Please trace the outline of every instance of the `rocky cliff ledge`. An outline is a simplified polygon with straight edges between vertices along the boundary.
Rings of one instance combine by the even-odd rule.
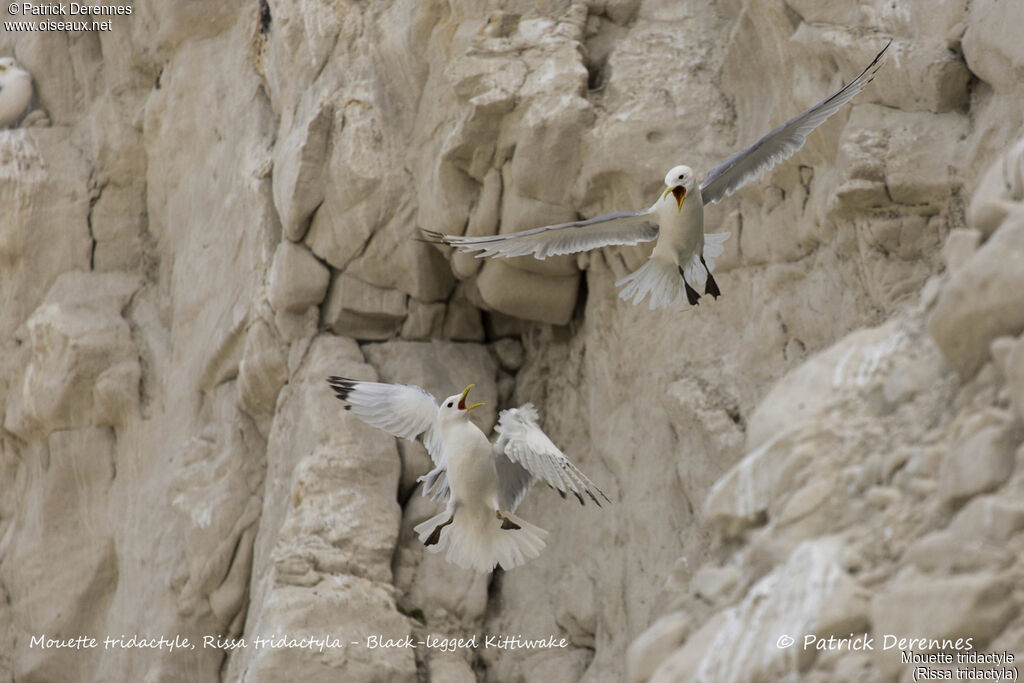
[[[140,0],[106,32],[3,31],[0,50],[29,68],[51,124],[0,132],[0,675],[13,681],[621,681],[906,681],[910,670],[894,652],[777,648],[779,636],[971,637],[976,649],[1024,653],[1024,337],[1024,42],[1024,4],[1002,0],[436,1]],[[543,556],[514,571],[479,577],[425,553],[410,529],[436,510],[416,489],[428,456],[344,415],[322,379],[330,374],[416,383],[444,396],[474,381],[489,411],[532,400],[549,434],[615,501],[604,509],[582,508],[538,488],[521,512],[552,532]],[[733,232],[719,269],[723,296],[687,311],[656,313],[618,301],[612,282],[646,255],[641,248],[603,250],[577,258],[480,262],[411,239],[419,228],[484,235],[651,204],[666,169],[683,161],[701,172],[855,75],[891,37],[889,60],[864,94],[814,134],[796,157],[707,213],[707,230]],[[268,637],[467,636],[475,633],[567,638],[561,649],[324,648],[68,649],[31,647],[31,637]]]

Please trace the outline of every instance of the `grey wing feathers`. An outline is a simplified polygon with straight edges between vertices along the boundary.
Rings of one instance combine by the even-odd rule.
[[[704,204],[716,202],[733,193],[749,181],[755,179],[772,168],[776,164],[788,158],[803,146],[807,135],[820,125],[860,92],[873,78],[881,64],[881,60],[891,44],[891,40],[855,79],[827,98],[768,133],[751,146],[732,155],[708,173],[701,187]]]
[[[422,230],[428,241],[453,246],[463,252],[478,252],[477,257],[513,257],[531,254],[541,260],[551,256],[574,253],[610,245],[632,245],[653,240],[658,236],[658,225],[649,210],[638,212],[616,212],[586,220],[570,222],[501,235],[470,237],[456,236]]]
[[[511,461],[500,448],[495,447],[495,462],[499,483],[500,502],[502,509],[514,513],[536,478],[531,473],[519,464]]]
[[[450,490],[445,467],[437,466],[429,472],[419,477],[417,481],[425,483],[422,491],[422,495],[436,501],[442,501],[448,498]]]
[[[506,410],[501,413],[495,431],[499,436],[494,447],[513,464],[519,464],[532,478],[523,485],[521,491],[510,485],[508,491],[517,502],[534,479],[542,480],[563,495],[570,492],[584,505],[584,494],[600,507],[598,495],[610,502],[607,496],[575,466],[566,457],[541,429],[537,422],[537,412],[530,403],[519,408]],[[503,493],[506,488],[504,480],[502,486]]]

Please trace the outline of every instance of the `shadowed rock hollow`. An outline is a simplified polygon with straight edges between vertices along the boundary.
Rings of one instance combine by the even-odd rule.
[[[18,681],[474,681],[905,681],[911,669],[895,653],[776,649],[778,636],[972,637],[976,649],[1024,653],[1024,503],[1024,106],[1023,6],[999,0],[820,2],[808,0],[457,2],[139,2],[107,32],[52,33],[4,30],[0,47],[33,73],[43,125],[0,131],[0,678]],[[541,557],[511,572],[480,577],[424,552],[411,528],[436,512],[415,481],[430,465],[424,450],[366,426],[342,411],[323,378],[332,375],[420,384],[441,397],[476,382],[485,429],[503,407],[533,401],[546,431],[612,499],[612,506],[582,508],[538,486],[520,512],[552,533]],[[724,295],[692,309],[653,312],[618,301],[613,282],[647,257],[643,246],[551,259],[477,260],[413,240],[418,228],[479,236],[651,205],[667,168],[685,162],[700,173],[853,77],[890,38],[894,44],[876,80],[783,165],[706,212],[707,230],[733,232],[716,274]],[[369,635],[566,637],[565,649],[367,649]],[[196,650],[30,648],[38,636],[188,636]],[[276,635],[360,641],[344,648],[202,648],[203,636],[252,639]]]

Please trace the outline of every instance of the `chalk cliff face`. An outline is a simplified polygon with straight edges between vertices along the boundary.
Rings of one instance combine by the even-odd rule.
[[[1024,142],[1024,5],[996,0],[835,0],[380,2],[140,0],[105,33],[2,32],[0,54],[13,54],[31,73],[51,124],[0,132],[0,677],[18,681],[537,680],[635,681],[904,680],[907,672],[891,651],[823,652],[800,647],[804,634],[972,638],[976,648],[1024,652],[1024,503]],[[437,510],[415,483],[430,461],[419,444],[401,443],[343,413],[323,380],[328,374],[420,384],[442,397],[476,382],[486,429],[502,407],[534,401],[548,433],[615,502],[583,509],[538,486],[520,512],[552,533],[543,556],[514,571],[481,577],[423,551],[411,528]],[[724,295],[692,309],[654,312],[619,301],[612,282],[646,258],[642,246],[546,260],[479,261],[412,240],[420,228],[479,236],[651,204],[669,167],[684,162],[701,172],[854,76],[891,37],[888,62],[857,101],[814,133],[797,156],[706,213],[707,230],[733,232],[717,276]],[[565,649],[367,649],[373,634],[389,638],[497,634],[567,638]],[[102,649],[103,637],[190,637],[196,649]],[[337,637],[343,649],[252,648],[254,637]],[[36,636],[100,638],[98,649],[30,648]],[[202,646],[204,636],[247,639],[245,650]],[[780,634],[799,644],[777,649]]]

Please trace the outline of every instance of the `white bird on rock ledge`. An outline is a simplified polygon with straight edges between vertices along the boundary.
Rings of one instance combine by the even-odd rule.
[[[423,493],[437,500],[447,496],[446,510],[414,527],[416,532],[431,552],[447,551],[446,559],[465,568],[487,573],[497,565],[508,570],[540,555],[547,532],[512,514],[534,481],[541,479],[564,497],[570,492],[583,504],[585,495],[600,506],[597,495],[609,499],[565,457],[537,424],[537,412],[531,404],[502,411],[494,431],[499,436],[493,444],[468,417],[470,411],[482,404],[465,405],[471,386],[437,404],[433,396],[419,386],[367,382],[331,376],[327,381],[349,410],[362,421],[396,436],[412,440],[421,435],[436,468],[419,479],[425,482]]]
[[[502,235],[471,237],[450,235],[424,230],[428,241],[452,246],[465,253],[478,252],[477,257],[513,257],[531,254],[538,259],[614,245],[629,245],[658,240],[648,262],[615,284],[622,287],[619,297],[638,305],[650,293],[650,309],[672,306],[679,302],[684,291],[690,305],[696,305],[700,297],[696,289],[706,287],[704,292],[718,298],[720,291],[712,275],[715,259],[722,254],[730,233],[703,234],[703,206],[723,199],[789,157],[803,146],[806,136],[860,92],[873,79],[891,40],[859,76],[829,97],[773,130],[749,147],[734,154],[709,172],[699,185],[694,171],[686,165],[674,166],[665,177],[666,188],[654,205],[644,211],[611,213],[590,219],[548,226]]]
[[[12,57],[2,57],[0,61],[0,129],[5,129],[21,120],[23,116],[27,111],[31,102],[33,92],[31,75],[19,66]]]

